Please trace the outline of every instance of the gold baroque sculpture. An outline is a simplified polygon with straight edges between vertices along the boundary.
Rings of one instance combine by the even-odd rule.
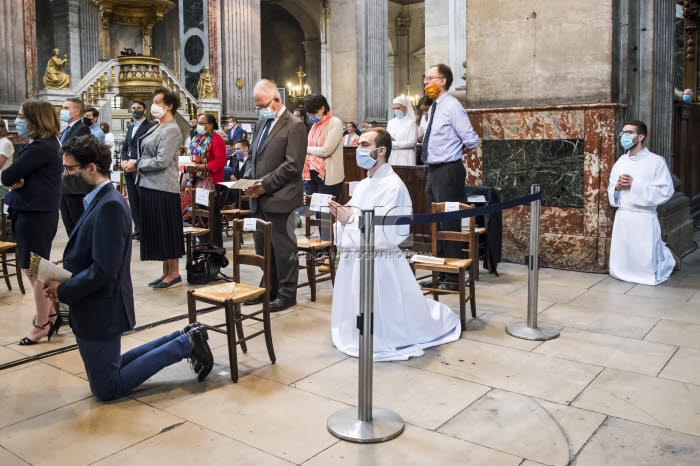
[[[70,83],[70,76],[63,71],[68,61],[67,59],[67,55],[64,55],[64,59],[60,59],[60,50],[54,48],[53,55],[48,62],[46,71],[43,77],[43,82],[47,90],[48,89],[69,89]]]
[[[197,86],[198,95],[198,99],[214,99],[216,98],[212,82],[211,75],[209,71],[209,67],[205,66],[202,71]]]

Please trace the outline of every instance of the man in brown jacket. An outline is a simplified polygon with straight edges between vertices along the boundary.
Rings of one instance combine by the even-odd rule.
[[[304,193],[301,175],[306,155],[307,135],[305,125],[290,113],[282,102],[278,89],[274,82],[267,80],[260,80],[254,87],[254,103],[259,112],[261,119],[256,126],[244,170],[245,178],[260,179],[261,183],[246,190],[245,194],[249,197],[251,214],[272,223],[272,252],[271,295],[274,299],[270,305],[271,312],[277,312],[296,305],[296,294],[299,268],[297,244],[294,229],[295,218],[294,211],[302,206]],[[263,254],[262,234],[255,233],[256,253]]]

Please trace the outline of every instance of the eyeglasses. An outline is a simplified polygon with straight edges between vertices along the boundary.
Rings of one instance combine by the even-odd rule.
[[[625,134],[632,135],[637,134],[637,131],[632,130],[628,130],[626,131],[620,131],[618,135],[621,137]]]
[[[74,168],[79,167],[80,167],[80,164],[77,164],[73,165],[63,165],[63,171],[65,174],[69,174],[69,171]]]
[[[440,76],[427,76],[426,75],[425,80],[444,79],[445,79],[444,77]]]
[[[261,107],[255,106],[254,108],[259,111],[267,108],[274,99],[273,97],[268,103]]]

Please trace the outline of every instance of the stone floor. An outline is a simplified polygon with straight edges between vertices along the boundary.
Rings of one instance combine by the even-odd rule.
[[[308,288],[300,289],[297,307],[274,316],[272,323],[277,363],[270,365],[262,338],[250,341],[248,354],[239,354],[241,379],[231,384],[225,339],[213,334],[210,340],[217,364],[205,383],[197,383],[186,362],[173,365],[146,382],[127,399],[100,404],[91,395],[79,354],[74,350],[0,371],[0,465],[73,465],[232,464],[243,465],[539,465],[700,465],[700,251],[684,258],[683,270],[658,287],[627,284],[604,275],[547,269],[540,270],[539,321],[562,326],[560,338],[542,343],[512,338],[503,331],[506,323],[526,317],[527,271],[523,265],[499,264],[500,278],[483,272],[477,286],[478,318],[471,320],[460,341],[426,351],[423,357],[403,362],[377,363],[374,367],[374,406],[396,410],[406,421],[405,433],[390,442],[365,446],[338,440],[325,429],[330,414],[357,403],[357,361],[332,348],[329,332],[332,289],[327,281],[320,286],[317,302],[310,302]],[[24,348],[15,344],[31,324],[33,296],[7,291],[3,283],[0,298],[0,364],[74,344],[70,331],[63,331],[49,343]],[[186,314],[185,287],[156,292],[144,284],[158,274],[158,264],[140,263],[135,252],[132,266],[138,326]],[[123,336],[124,351],[186,324],[185,318]],[[59,257],[66,239],[59,235],[54,246],[54,258]],[[214,314],[207,318],[220,323],[223,316]],[[455,310],[456,300],[446,301]]]

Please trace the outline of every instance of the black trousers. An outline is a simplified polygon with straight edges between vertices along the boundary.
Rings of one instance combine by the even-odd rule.
[[[134,172],[125,172],[124,175],[125,182],[128,198],[130,208],[134,225],[134,231],[137,235],[141,233],[141,210],[139,194],[135,183],[136,173]]]
[[[295,231],[295,213],[265,213],[258,204],[255,217],[271,222],[271,296],[281,295],[287,298],[296,298],[299,270],[298,251]],[[256,254],[262,255],[264,251],[264,237],[262,233],[254,232],[254,239]]]
[[[466,171],[461,160],[440,165],[429,165],[426,187],[426,191],[427,211],[431,211],[433,202],[464,202],[464,192],[466,175]],[[457,258],[461,257],[462,243],[449,241],[439,241],[437,245],[437,252],[440,257]],[[461,220],[457,220],[445,222],[440,222],[438,225],[438,231],[461,231]],[[448,277],[456,280],[456,275],[453,277]]]
[[[60,211],[62,219],[66,232],[69,237],[74,228],[84,211],[83,200],[86,194],[76,194],[68,193],[64,191],[61,196]]]

